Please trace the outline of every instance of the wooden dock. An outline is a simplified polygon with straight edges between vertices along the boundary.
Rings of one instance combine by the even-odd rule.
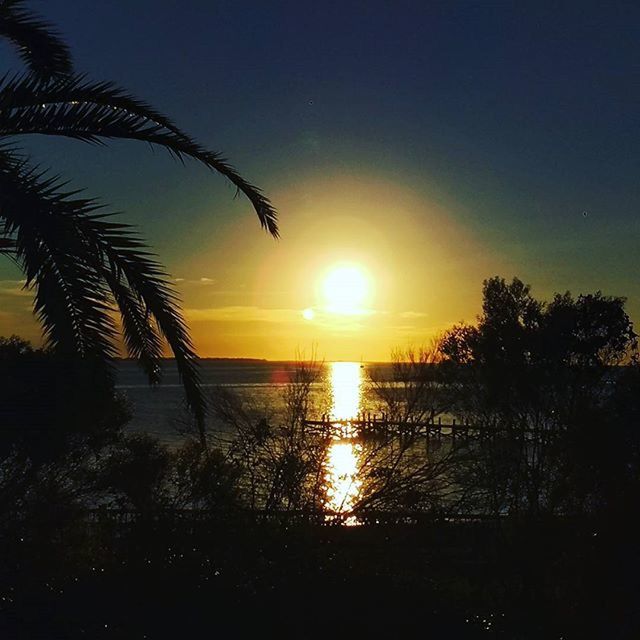
[[[447,420],[443,420],[442,416],[426,421],[420,421],[391,419],[385,414],[362,413],[351,419],[341,419],[337,420],[327,415],[323,415],[320,420],[305,420],[305,426],[323,433],[339,432],[349,429],[354,429],[357,435],[401,436],[409,436],[447,438],[454,440],[458,438],[467,439],[482,439],[493,436],[507,433],[520,434],[538,438],[548,437],[558,433],[557,429],[549,429],[511,426],[495,423],[485,424],[473,423],[467,420],[458,420],[454,418]]]

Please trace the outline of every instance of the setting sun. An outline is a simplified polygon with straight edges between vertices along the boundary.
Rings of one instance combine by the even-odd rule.
[[[364,312],[366,303],[370,300],[372,290],[371,281],[367,272],[359,265],[344,264],[332,267],[325,276],[322,283],[322,294],[326,303],[326,310],[333,313],[348,315],[357,314]]]

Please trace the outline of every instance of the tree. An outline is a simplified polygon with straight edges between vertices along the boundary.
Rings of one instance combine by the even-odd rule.
[[[636,366],[629,366],[637,359],[637,337],[624,307],[624,298],[604,296],[601,292],[573,297],[569,292],[557,294],[549,304],[538,301],[531,296],[530,287],[516,278],[510,283],[497,276],[484,282],[483,312],[475,326],[463,325],[455,327],[445,335],[441,347],[446,365],[457,367],[464,384],[461,389],[458,411],[474,423],[494,426],[495,434],[482,445],[465,481],[475,487],[478,498],[498,513],[505,511],[538,515],[541,511],[582,512],[601,506],[613,493],[607,485],[613,477],[613,461],[605,470],[604,463],[615,460],[618,475],[625,475],[631,447],[620,447],[629,432],[627,417],[620,419],[622,390],[634,384]]]
[[[95,450],[113,441],[119,431],[130,419],[130,408],[124,397],[115,392],[109,381],[97,375],[90,362],[79,361],[71,363],[52,349],[33,349],[30,344],[15,336],[5,338],[0,336],[0,468],[5,457],[16,453],[38,464],[45,464],[68,454],[79,444]]]
[[[314,512],[321,508],[324,496],[324,463],[328,441],[327,435],[311,431],[306,423],[313,408],[313,386],[322,378],[323,368],[312,352],[310,361],[303,360],[303,354],[297,354],[298,359],[290,374],[289,382],[281,389],[281,411],[276,406],[258,405],[227,388],[221,387],[212,390],[211,409],[222,428],[211,433],[212,441],[225,456],[217,465],[216,475],[222,478],[229,475],[224,469],[234,469],[237,475],[247,507],[268,512],[305,510]],[[215,448],[208,456],[208,465],[215,470]]]
[[[435,421],[451,409],[456,380],[446,378],[446,372],[440,365],[441,356],[439,350],[440,338],[435,338],[428,346],[400,348],[391,351],[391,364],[370,370],[369,393],[386,420],[397,428],[397,433],[378,434],[363,439],[358,473],[362,480],[362,489],[355,507],[359,516],[367,517],[367,511],[420,512],[429,517],[440,516],[446,508],[455,511],[458,489],[450,482],[452,465],[456,460],[457,450],[450,446],[441,447],[441,439],[425,437],[424,424]]]
[[[152,384],[159,381],[164,339],[169,344],[177,363],[189,405],[194,412],[203,438],[205,402],[199,387],[196,354],[179,307],[177,294],[163,269],[131,227],[103,210],[102,205],[67,188],[61,179],[33,165],[12,143],[13,136],[29,134],[56,135],[99,145],[116,138],[150,143],[164,148],[178,160],[192,158],[226,177],[252,203],[262,226],[274,237],[279,236],[275,209],[261,191],[242,177],[220,154],[205,149],[162,114],[111,82],[95,82],[74,73],[69,49],[52,27],[26,8],[23,0],[0,1],[0,34],[15,45],[29,71],[0,78],[0,253],[14,260],[26,275],[26,287],[34,291],[34,310],[43,327],[47,344],[68,358],[88,362],[105,380],[112,376],[110,361],[117,352],[118,330],[111,311],[119,311],[127,352],[140,362]]]

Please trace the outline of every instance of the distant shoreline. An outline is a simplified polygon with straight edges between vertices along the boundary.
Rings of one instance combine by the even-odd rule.
[[[237,357],[199,357],[198,360],[203,361],[232,362],[255,362],[266,363],[271,361],[263,358]],[[137,362],[137,358],[115,358],[115,360],[123,362]],[[160,360],[167,361],[173,361],[176,359],[172,357],[164,357]]]
[[[198,360],[202,362],[235,362],[279,364],[296,364],[298,360],[271,360],[264,358],[240,357],[199,357]],[[352,360],[327,360],[323,361],[319,361],[318,364],[325,364],[335,362],[355,362],[364,365],[369,365],[390,364],[390,361],[370,361],[364,360],[360,361]],[[138,362],[137,358],[128,358],[118,357],[113,360],[120,362]],[[160,360],[167,362],[175,361],[174,357],[164,357]],[[309,362],[304,359],[303,362]]]

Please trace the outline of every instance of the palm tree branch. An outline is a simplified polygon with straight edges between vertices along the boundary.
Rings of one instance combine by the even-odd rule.
[[[72,72],[72,65],[70,52],[67,46],[53,28],[45,21],[25,7],[24,0],[4,0],[0,5],[0,36],[7,38],[17,49],[22,59],[34,73],[41,77],[49,77],[60,74],[68,74]]]
[[[185,390],[187,401],[194,412],[203,437],[206,406],[199,384],[199,374],[196,354],[180,309],[178,296],[162,268],[145,249],[145,245],[132,231],[129,226],[107,221],[103,215],[86,216],[82,222],[84,231],[96,239],[108,261],[116,272],[125,278],[130,289],[145,306],[148,311],[154,318],[172,350]]]
[[[21,162],[13,162],[4,153],[0,158],[0,214],[5,238],[14,244],[16,259],[22,266],[27,278],[27,286],[35,286],[35,312],[41,321],[49,343],[66,354],[76,354],[82,357],[94,357],[99,361],[104,361],[114,354],[113,338],[114,328],[107,291],[91,264],[91,252],[68,218],[51,215],[51,204],[30,187],[38,177]]]
[[[140,361],[152,382],[157,382],[160,372],[159,362],[162,356],[162,342],[151,321],[152,317],[173,351],[189,404],[194,412],[203,440],[206,405],[200,388],[197,358],[178,305],[178,297],[162,268],[147,250],[144,243],[129,226],[113,221],[113,214],[97,213],[99,206],[94,200],[71,198],[72,193],[60,190],[60,181],[35,171],[6,153],[0,155],[1,176],[9,175],[15,192],[22,189],[21,200],[8,198],[4,182],[0,183],[4,197],[0,199],[0,218],[4,218],[5,235],[15,238],[28,281],[37,283],[36,310],[53,342],[84,345],[88,339],[78,332],[85,329],[101,331],[108,343],[103,344],[102,354],[108,358],[114,355],[114,330],[100,322],[100,312],[110,319],[107,299],[113,298],[121,314],[125,341],[129,353]],[[70,281],[73,293],[81,286],[87,287],[79,297],[84,304],[77,314],[62,318],[60,299],[74,310],[79,305],[70,303],[67,291]],[[63,246],[67,250],[54,265],[38,252],[42,247],[41,237],[33,234],[43,226],[46,249],[54,245],[60,255]],[[16,217],[17,201],[31,213]],[[64,331],[65,321],[72,329],[69,335],[59,336],[56,332]],[[61,293],[53,290],[57,277],[60,281]],[[80,282],[76,283],[72,278],[80,268]],[[53,243],[57,233],[61,241]],[[83,322],[83,313],[89,321]]]
[[[79,85],[78,100],[47,102],[47,91],[43,92],[44,101],[39,100],[37,86],[29,100],[23,97],[25,105],[2,109],[0,120],[0,136],[30,134],[59,135],[87,142],[100,144],[109,139],[125,139],[141,141],[160,146],[182,161],[189,156],[225,177],[250,200],[257,214],[262,227],[278,238],[277,214],[273,206],[261,190],[243,178],[237,171],[221,154],[209,151],[174,126],[170,121],[154,111],[146,113],[144,104],[118,92],[114,87],[97,90],[96,102],[88,100],[90,92],[87,86]],[[111,91],[117,99],[112,105],[106,98]],[[28,87],[22,87],[26,95]]]
[[[5,238],[0,235],[0,254],[7,255],[11,256],[15,254],[16,249],[16,245],[14,240],[10,238]]]
[[[84,215],[79,223],[87,236],[92,238],[110,265],[110,270],[126,281],[128,289],[153,317],[172,350],[185,391],[186,399],[196,418],[202,439],[204,439],[204,421],[206,410],[206,405],[199,383],[198,360],[187,327],[180,310],[178,296],[159,263],[149,254],[143,241],[135,234],[130,226],[111,221],[111,215],[101,214]]]
[[[44,79],[29,73],[7,75],[0,80],[0,109],[11,109],[71,103],[78,104],[91,104],[116,108],[139,116],[173,131],[179,135],[185,136],[174,123],[147,103],[136,98],[114,83],[106,81],[95,82],[88,80],[85,75],[59,76],[48,79]]]
[[[144,306],[122,279],[110,270],[106,270],[105,277],[121,314],[123,333],[127,350],[130,356],[137,359],[152,385],[160,382],[161,374],[162,342],[160,337],[150,321],[150,317]]]

